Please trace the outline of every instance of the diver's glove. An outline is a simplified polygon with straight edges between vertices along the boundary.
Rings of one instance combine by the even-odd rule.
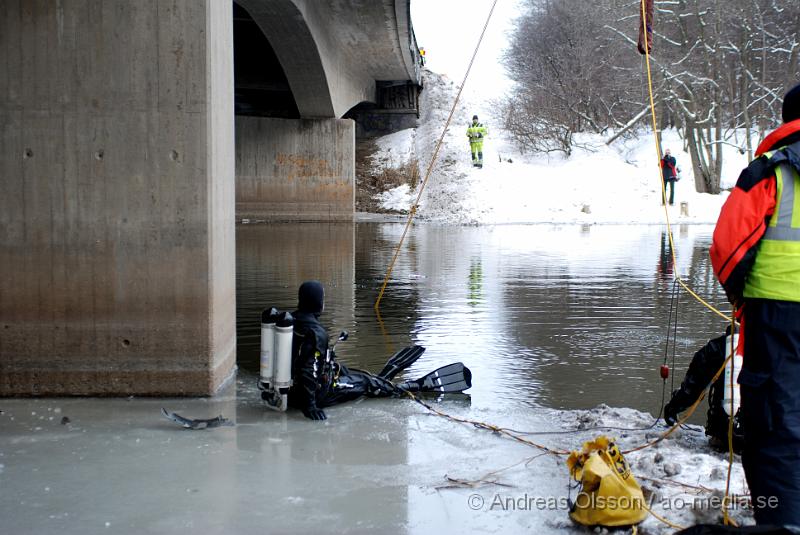
[[[679,413],[683,412],[694,403],[696,396],[693,395],[685,390],[686,380],[682,386],[682,387],[673,391],[670,400],[665,406],[663,410],[664,418],[666,422],[669,426],[673,426],[678,420]]]
[[[668,426],[674,426],[677,422],[679,413],[683,410],[676,401],[676,397],[680,395],[681,390],[677,390],[673,392],[672,399],[664,406],[663,413],[665,421]]]
[[[315,407],[310,407],[303,410],[303,415],[312,420],[319,421],[326,420],[327,417],[324,411]]]
[[[678,411],[676,407],[674,407],[669,403],[667,403],[664,408],[664,417],[665,421],[668,426],[673,426],[677,423],[678,417]]]

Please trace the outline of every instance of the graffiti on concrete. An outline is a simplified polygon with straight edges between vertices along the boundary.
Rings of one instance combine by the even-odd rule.
[[[305,180],[323,178],[337,178],[339,175],[331,166],[328,160],[311,157],[307,157],[296,154],[278,153],[276,156],[276,164],[284,168],[277,174],[280,176],[286,176],[289,183],[296,179]]]

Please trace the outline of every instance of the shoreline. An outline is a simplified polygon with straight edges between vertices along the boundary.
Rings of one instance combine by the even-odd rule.
[[[594,226],[666,226],[666,222],[616,221],[578,221],[574,220],[554,221],[522,221],[500,222],[457,222],[427,218],[423,216],[416,216],[414,220],[436,225],[458,227],[465,227],[523,226],[546,225],[557,226],[572,225],[581,226],[585,225]],[[355,212],[353,221],[358,223],[363,222],[396,223],[406,223],[408,219],[408,214],[391,214],[360,212]],[[717,221],[687,221],[677,220],[669,222],[671,226],[685,225],[698,226],[715,226]]]
[[[568,225],[583,226],[620,226],[643,227],[666,226],[666,222],[618,221],[580,221],[572,220],[554,221],[550,220],[546,221],[479,222],[458,222],[428,218],[424,216],[415,216],[414,223],[420,222],[433,225],[449,227],[487,227],[510,226],[564,226]],[[405,224],[408,219],[408,214],[396,214],[365,212],[355,212],[352,221],[339,220],[333,221],[279,219],[272,220],[260,219],[238,219],[235,225],[256,225],[298,223],[380,223]],[[717,221],[689,221],[677,220],[669,222],[671,226],[714,226]]]

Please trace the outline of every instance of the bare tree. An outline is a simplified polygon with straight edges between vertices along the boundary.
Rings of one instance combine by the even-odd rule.
[[[800,41],[796,32],[800,24],[800,3],[795,0],[655,0],[655,39],[651,57],[661,125],[679,127],[692,160],[697,191],[719,193],[724,144],[733,144],[752,154],[754,150],[753,131],[760,137],[780,122],[780,101],[786,90],[797,82],[800,75]],[[603,132],[609,128],[625,130],[646,119],[647,98],[643,90],[642,61],[636,52],[639,12],[639,0],[528,0],[525,14],[519,19],[505,62],[510,76],[521,88],[505,103],[506,125],[522,144],[536,150],[562,150],[569,154],[576,132]]]
[[[574,132],[593,131],[602,132],[612,126],[621,126],[637,105],[634,95],[641,93],[626,83],[631,74],[638,73],[638,61],[631,61],[629,66],[620,65],[615,59],[622,47],[615,36],[606,31],[603,26],[612,12],[610,0],[587,2],[583,0],[528,0],[526,13],[517,22],[515,33],[505,57],[505,63],[510,77],[517,82],[519,90],[507,100],[505,108],[506,126],[522,144],[535,150],[546,151],[559,150],[570,154]]]
[[[798,5],[791,0],[671,0],[657,2],[656,43],[653,59],[660,72],[660,91],[666,106],[677,118],[691,157],[697,192],[719,193],[723,158],[722,148],[736,132],[744,131],[746,148],[752,155],[753,145],[751,134],[754,127],[761,133],[779,122],[779,101],[791,79],[786,74],[797,72],[797,56],[792,60],[791,51],[798,46],[794,31],[797,23]]]

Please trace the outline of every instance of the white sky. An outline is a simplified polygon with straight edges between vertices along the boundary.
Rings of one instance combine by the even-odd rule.
[[[492,5],[492,0],[411,0],[412,22],[419,46],[426,49],[427,66],[433,71],[446,75],[456,83],[461,83],[470,59]],[[495,10],[467,82],[467,87],[474,93],[489,99],[499,97],[508,89],[510,82],[506,77],[501,62],[501,57],[510,35],[512,21],[519,12],[518,0],[498,0]]]

